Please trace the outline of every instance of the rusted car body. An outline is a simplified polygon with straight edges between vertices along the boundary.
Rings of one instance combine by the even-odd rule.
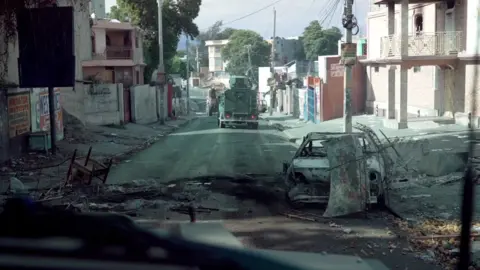
[[[314,132],[306,136],[290,162],[284,163],[285,182],[287,186],[286,199],[296,206],[302,206],[310,203],[327,204],[326,216],[335,216],[344,215],[365,210],[372,203],[383,203],[384,197],[386,172],[382,157],[375,144],[362,133],[330,133]]]

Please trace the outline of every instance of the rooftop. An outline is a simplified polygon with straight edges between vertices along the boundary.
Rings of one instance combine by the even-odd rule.
[[[228,44],[229,40],[227,39],[223,40],[209,40],[205,41],[205,45],[207,46],[224,45]]]

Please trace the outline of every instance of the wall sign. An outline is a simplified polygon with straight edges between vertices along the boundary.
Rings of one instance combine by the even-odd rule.
[[[8,106],[9,128],[9,134],[11,138],[30,132],[30,103],[29,94],[27,93],[25,94],[20,94],[8,96]]]
[[[39,112],[37,112],[40,117],[39,124],[40,130],[50,132],[50,115],[49,110],[48,91],[42,91],[39,96]],[[61,108],[60,103],[60,93],[59,89],[54,89],[55,97],[55,112],[56,130],[57,140],[63,138],[63,117]]]
[[[344,66],[341,64],[337,64],[331,64],[330,67],[330,76],[333,77],[343,77],[344,75]]]

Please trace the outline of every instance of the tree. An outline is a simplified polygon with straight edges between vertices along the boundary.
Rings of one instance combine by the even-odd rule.
[[[187,76],[186,62],[178,55],[177,55],[172,59],[171,72],[169,73],[174,74],[180,74],[180,76],[184,79],[185,79],[187,78],[186,74]]]
[[[163,47],[165,67],[166,71],[169,72],[173,63],[173,59],[176,54],[177,45],[181,34],[186,34],[192,38],[198,35],[199,31],[197,25],[192,21],[198,16],[201,4],[201,0],[165,0],[163,4]],[[122,14],[126,14],[132,23],[141,28],[144,32],[144,51],[145,61],[147,65],[144,74],[146,81],[150,81],[151,72],[158,66],[159,58],[158,35],[158,8],[156,0],[117,0],[117,6],[120,11],[111,12],[111,16],[121,16],[115,18],[121,21],[126,21]]]
[[[328,55],[337,54],[338,50],[338,42],[341,38],[342,34],[337,27],[333,27],[329,29],[323,29],[320,24],[318,20],[310,22],[309,26],[306,27],[303,33],[303,37],[302,39],[305,53],[307,60],[316,60],[319,56],[324,55]]]
[[[129,19],[128,15],[126,11],[127,10],[122,9],[115,5],[113,6],[112,6],[109,13],[107,13],[107,17],[111,19],[116,19],[120,21],[128,21]]]
[[[231,74],[239,75],[243,75],[251,67],[256,77],[258,74],[258,67],[269,65],[270,51],[270,45],[256,32],[249,30],[235,30],[229,39],[229,43],[223,48],[222,52],[223,60],[229,62],[225,70]],[[248,54],[247,45],[251,45],[250,52],[251,63],[253,65],[250,67],[248,61]]]
[[[222,30],[223,21],[217,21],[205,31],[200,33],[196,38],[197,42],[196,46],[198,46],[200,62],[200,66],[208,66],[208,49],[205,45],[205,41],[210,40],[216,40],[229,39],[232,34],[236,31],[236,29],[230,28],[226,28]],[[192,45],[191,52],[194,56],[196,53],[196,48]]]

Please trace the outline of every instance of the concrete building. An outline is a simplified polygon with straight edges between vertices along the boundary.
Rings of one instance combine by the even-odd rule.
[[[116,20],[98,19],[93,19],[91,35],[91,60],[83,61],[82,63],[84,79],[89,80],[95,79],[104,83],[121,83],[125,86],[144,84],[144,69],[145,65],[143,55],[143,36],[139,28],[135,27],[129,23],[123,23]]]
[[[372,111],[378,110],[379,115],[385,116],[385,127],[408,128],[408,117],[433,117],[446,116],[460,124],[468,124],[468,114],[472,112],[471,89],[478,89],[478,81],[473,81],[474,71],[479,67],[472,61],[478,53],[478,33],[480,26],[478,11],[480,7],[480,1],[391,0],[373,0],[368,15],[368,48],[367,59],[360,61],[367,66],[367,97],[366,106]],[[472,117],[473,125],[479,127],[479,109]]]
[[[276,37],[276,48],[275,46],[276,53],[276,65],[284,65],[294,60],[299,60],[295,58],[303,45],[299,38],[300,37],[287,37],[289,38]],[[266,41],[271,45],[274,40],[270,39]]]
[[[227,63],[222,57],[221,51],[223,47],[227,44],[228,44],[229,40],[209,40],[205,42],[205,43],[208,48],[208,54],[209,70],[210,72],[219,73],[225,72],[225,69],[227,65]]]

